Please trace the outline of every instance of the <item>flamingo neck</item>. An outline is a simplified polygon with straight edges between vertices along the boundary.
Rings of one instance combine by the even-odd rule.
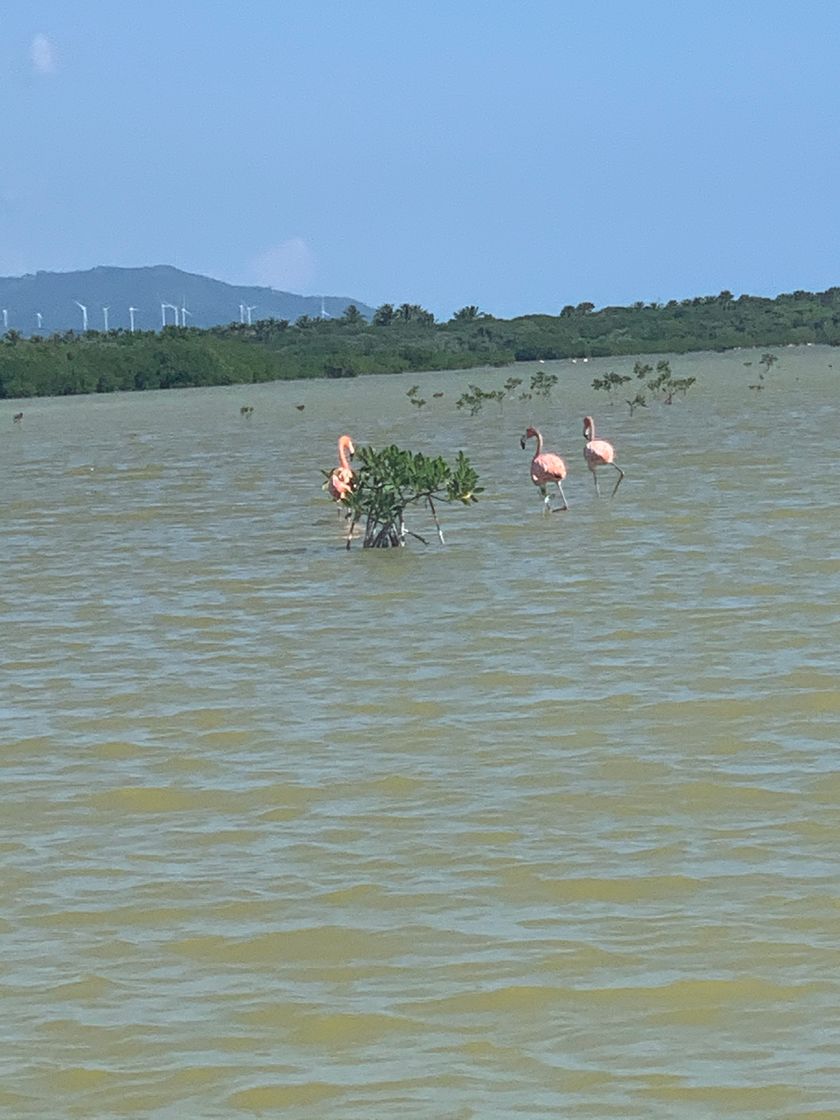
[[[348,437],[340,437],[338,444],[338,456],[341,467],[346,470],[350,470],[349,451],[352,444]]]
[[[542,453],[543,447],[543,438],[541,434],[538,430],[535,430],[535,437],[537,445],[534,457],[538,457]]]

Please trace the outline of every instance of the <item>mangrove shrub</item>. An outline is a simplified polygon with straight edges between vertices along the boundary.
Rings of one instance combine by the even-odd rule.
[[[425,543],[421,536],[406,529],[405,514],[409,506],[425,505],[432,514],[442,544],[444,540],[437,514],[435,502],[459,502],[468,505],[477,501],[477,495],[483,491],[478,485],[478,475],[463,452],[459,451],[454,464],[450,465],[441,457],[432,458],[391,445],[380,451],[368,446],[357,449],[353,464],[354,476],[352,489],[341,501],[348,509],[349,527],[347,545],[349,549],[356,525],[363,525],[363,548],[402,547],[408,534]]]

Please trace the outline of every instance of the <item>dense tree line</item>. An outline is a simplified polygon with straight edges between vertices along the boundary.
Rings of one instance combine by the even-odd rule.
[[[26,338],[11,330],[0,339],[0,398],[243,383],[312,377],[352,377],[360,374],[467,368],[525,360],[682,352],[803,343],[840,344],[840,287],[820,293],[798,291],[771,299],[749,296],[735,297],[729,292],[686,300],[599,309],[589,302],[565,306],[558,316],[530,315],[508,320],[497,319],[471,304],[457,311],[449,321],[437,324],[432,314],[416,304],[382,305],[369,322],[351,305],[340,319],[301,317],[294,323],[272,319],[205,329],[166,327],[161,332],[93,331]]]

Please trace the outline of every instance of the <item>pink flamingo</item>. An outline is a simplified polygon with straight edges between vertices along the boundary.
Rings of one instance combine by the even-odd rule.
[[[608,465],[613,466],[618,472],[619,476],[611,496],[615,495],[625,474],[615,461],[615,450],[612,444],[604,439],[595,439],[595,431],[594,422],[592,416],[585,416],[583,423],[583,435],[586,442],[584,449],[584,456],[587,466],[592,473],[597,493],[600,497],[600,492],[597,475],[597,468]]]
[[[354,454],[355,450],[351,437],[347,435],[341,435],[338,440],[338,450],[339,466],[333,469],[327,483],[327,488],[332,498],[338,503],[352,490],[354,473],[350,465],[350,457]]]
[[[523,450],[528,439],[533,438],[537,441],[536,451],[531,462],[531,480],[539,488],[544,500],[544,512],[563,512],[569,508],[562,486],[562,480],[566,477],[567,471],[565,464],[562,458],[551,452],[543,452],[543,438],[540,432],[534,427],[528,427],[519,444]],[[551,508],[546,486],[553,482],[557,484],[559,491],[564,503],[563,507]]]

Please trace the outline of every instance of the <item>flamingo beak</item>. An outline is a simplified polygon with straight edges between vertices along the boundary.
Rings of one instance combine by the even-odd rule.
[[[524,450],[526,446],[526,439],[523,435],[520,440],[520,446],[522,450]]]

